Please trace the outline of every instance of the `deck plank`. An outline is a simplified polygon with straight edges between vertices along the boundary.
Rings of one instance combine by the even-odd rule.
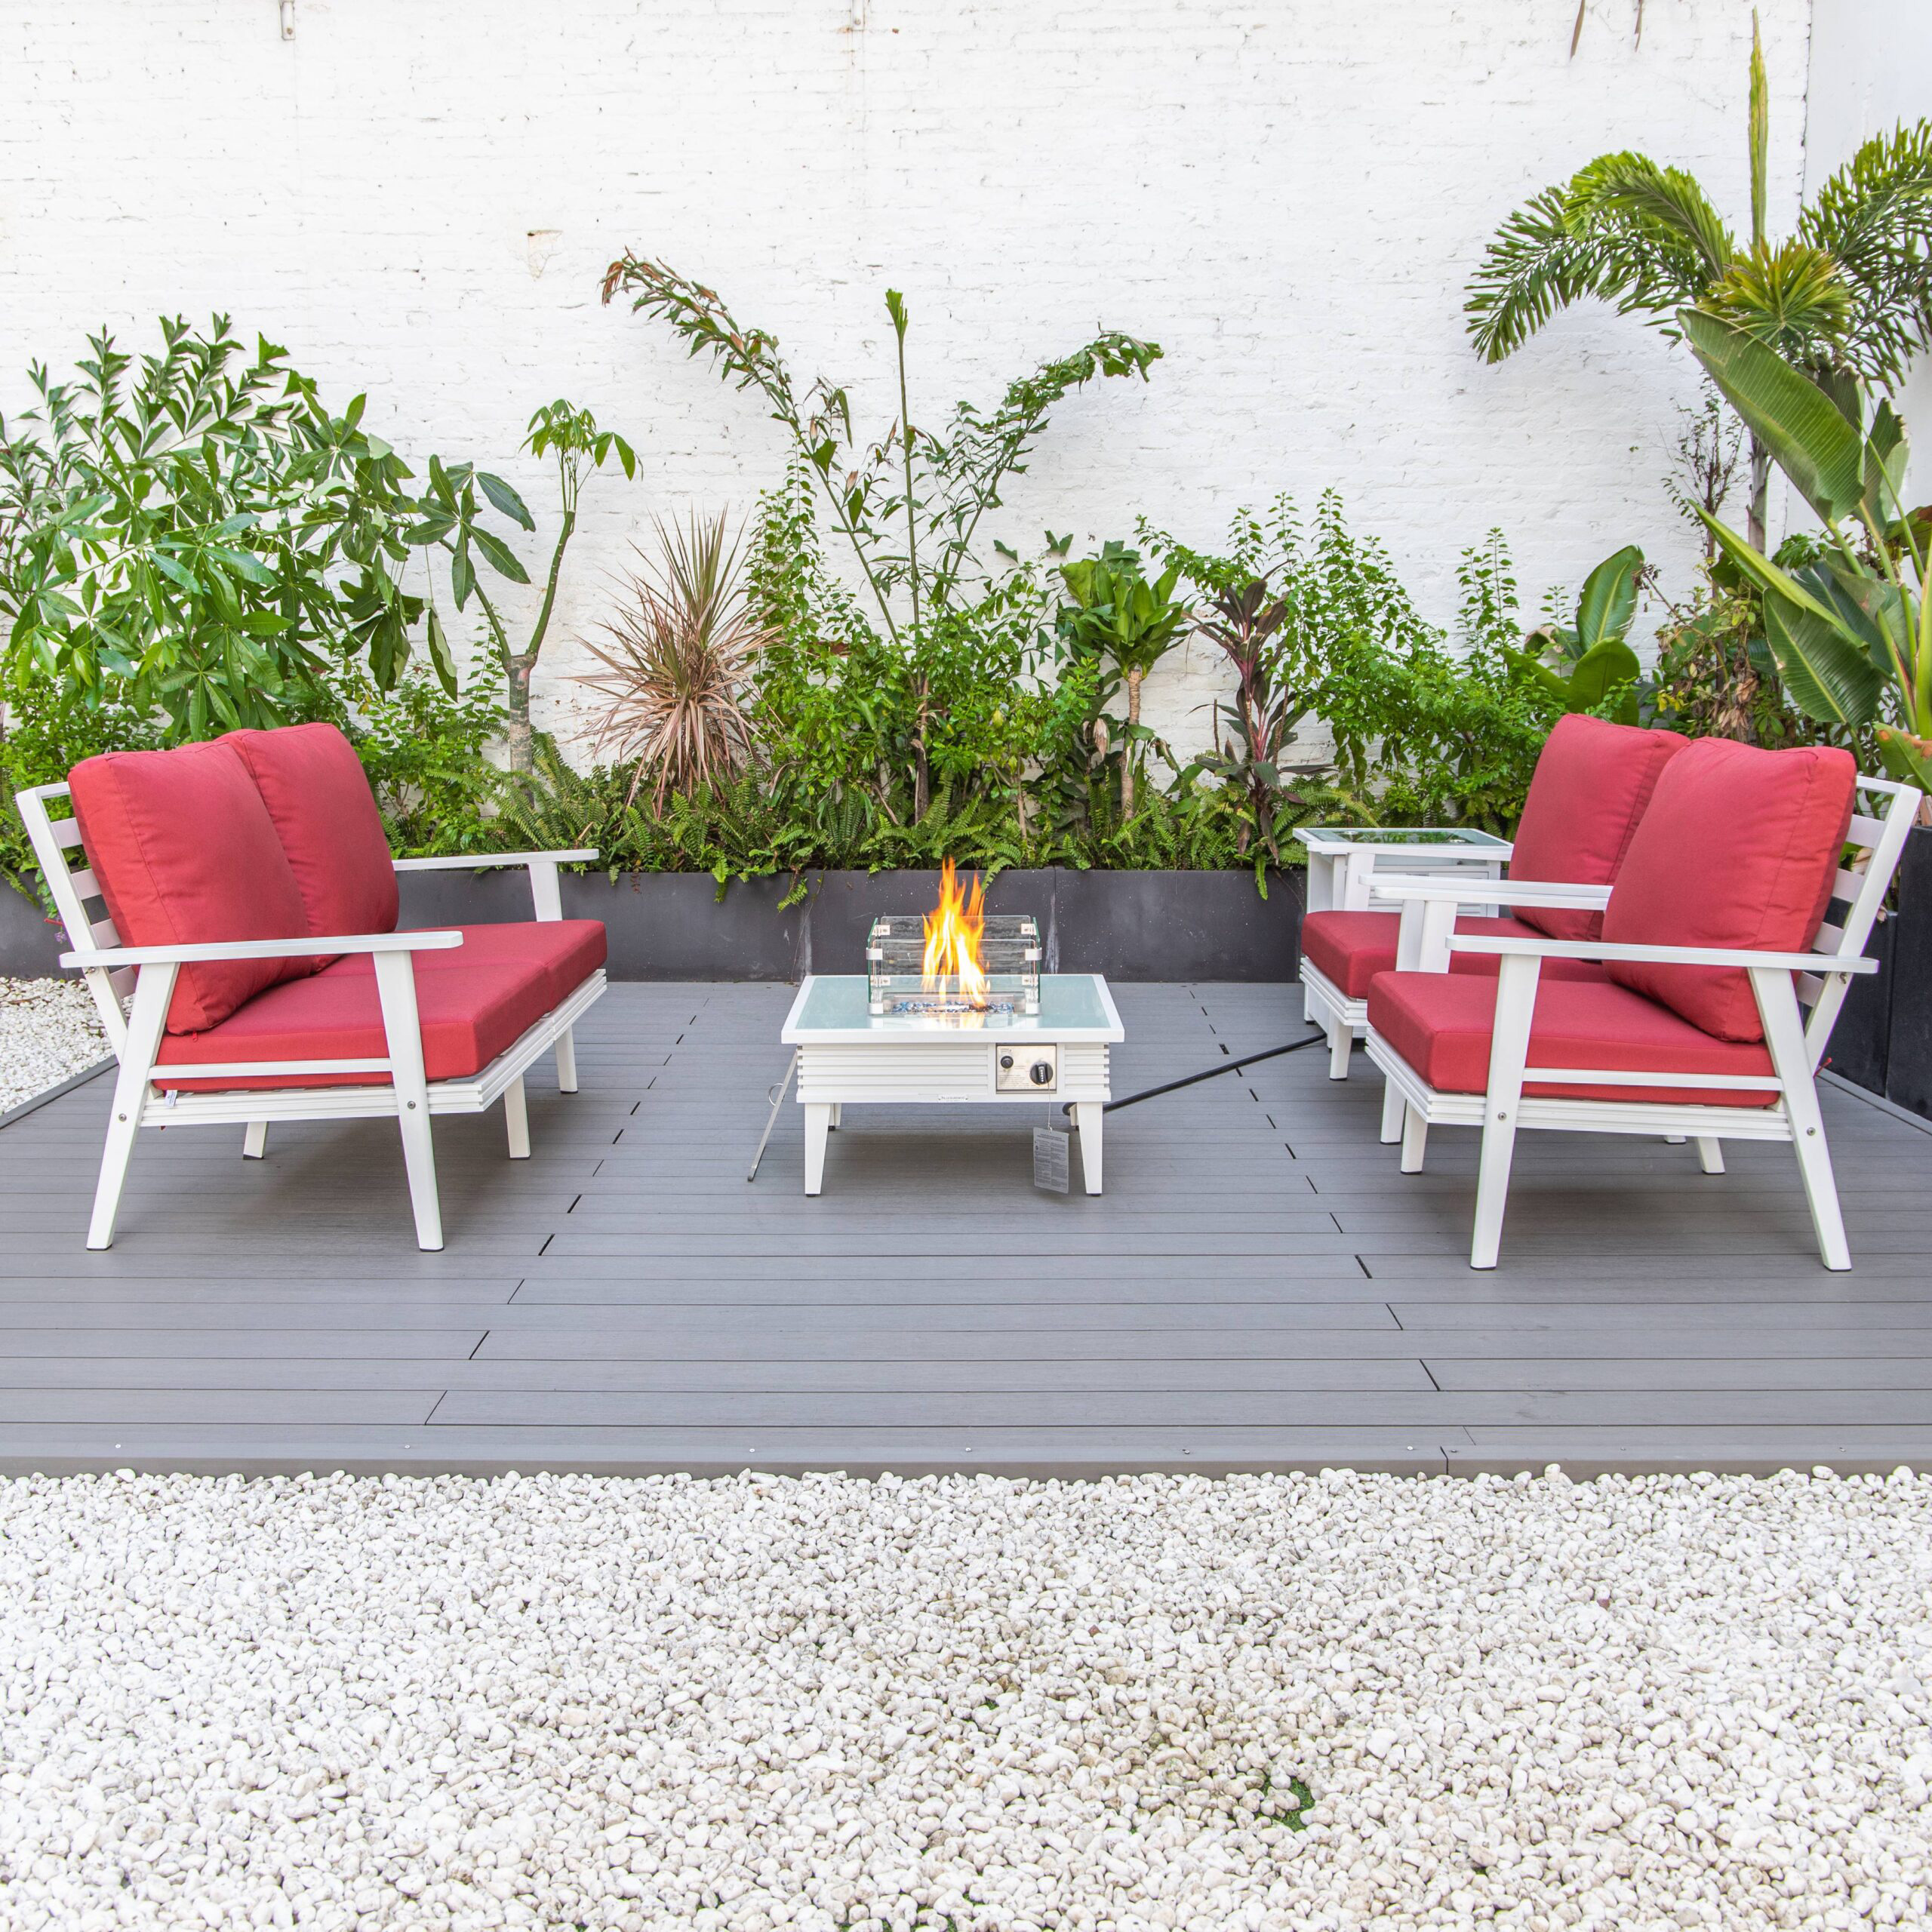
[[[1331,1083],[1320,1051],[1290,1056],[1111,1115],[1104,1197],[1045,1195],[1030,1186],[1029,1108],[854,1110],[832,1141],[823,1195],[801,1197],[799,1110],[784,1109],[755,1186],[743,1177],[784,1054],[776,1035],[792,993],[783,986],[617,986],[579,1029],[583,1092],[569,1097],[531,1079],[532,1161],[507,1163],[500,1116],[436,1122],[448,1249],[416,1252],[393,1127],[378,1121],[276,1126],[265,1162],[241,1161],[238,1129],[183,1130],[143,1138],[113,1251],[91,1256],[80,1246],[108,1090],[97,1081],[0,1131],[0,1468],[502,1469],[957,1469],[1079,1476],[1115,1470],[1354,1466],[1413,1471],[1890,1466],[1932,1460],[1932,1297],[1919,1250],[1932,1135],[1835,1087],[1824,1097],[1857,1267],[1848,1277],[1819,1267],[1788,1149],[1734,1144],[1727,1176],[1703,1176],[1690,1149],[1628,1138],[1529,1134],[1520,1143],[1501,1266],[1481,1276],[1466,1269],[1475,1136],[1439,1130],[1424,1174],[1404,1177],[1377,1137],[1380,1085],[1358,1055],[1352,1079]],[[1301,1034],[1298,998],[1287,988],[1122,986],[1115,1090],[1122,1095]]]

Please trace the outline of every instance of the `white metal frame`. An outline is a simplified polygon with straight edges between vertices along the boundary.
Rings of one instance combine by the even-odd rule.
[[[1814,1079],[1853,976],[1878,971],[1878,961],[1861,956],[1922,801],[1918,790],[1891,780],[1861,776],[1847,840],[1860,857],[1836,875],[1832,902],[1846,909],[1841,924],[1826,920],[1807,953],[1455,935],[1455,886],[1418,879],[1386,881],[1377,890],[1404,906],[1401,952],[1410,970],[1447,971],[1451,952],[1494,955],[1499,960],[1496,1014],[1486,1091],[1477,1094],[1436,1091],[1371,1027],[1367,1052],[1388,1080],[1382,1139],[1401,1141],[1402,1172],[1420,1171],[1432,1125],[1479,1125],[1483,1136],[1470,1266],[1493,1269],[1497,1260],[1515,1135],[1521,1130],[1628,1133],[1696,1141],[1704,1172],[1722,1174],[1724,1139],[1789,1141],[1794,1146],[1824,1266],[1841,1272],[1851,1265]],[[1543,962],[1552,958],[1736,967],[1749,974],[1774,1071],[1769,1077],[1551,1067],[1527,1063],[1532,1018]],[[1525,1097],[1526,1083],[1598,1087],[1659,1087],[1773,1094],[1768,1107]],[[1601,888],[1498,887],[1499,902],[1600,906]]]
[[[1401,875],[1407,878],[1420,866],[1438,878],[1447,874],[1466,881],[1472,900],[1484,903],[1482,886],[1498,879],[1513,850],[1509,841],[1497,841],[1494,845],[1435,845],[1376,841],[1373,828],[1304,828],[1293,835],[1306,848],[1308,863],[1305,897],[1305,911],[1383,909],[1380,874],[1389,863],[1399,863]],[[1337,1081],[1348,1078],[1353,1040],[1367,1033],[1367,1001],[1349,997],[1307,959],[1305,952],[1300,961],[1304,1018],[1321,1026],[1329,1043],[1329,1077]]]
[[[806,977],[784,1023],[780,1040],[797,1051],[797,1102],[805,1107],[804,1193],[816,1196],[821,1192],[828,1134],[841,1124],[843,1105],[888,1103],[1040,1104],[1044,1101],[1071,1103],[1079,1135],[1084,1191],[1098,1195],[1103,1184],[1103,1109],[1110,1097],[1110,1045],[1124,1040],[1124,1029],[1103,976],[1092,979],[1106,1017],[1100,1026],[1044,1024],[1038,1017],[1016,1017],[966,1029],[877,1026],[802,1029],[799,1023],[819,976]],[[997,1084],[996,1050],[1001,1044],[1057,1048],[1057,1079],[1052,1089],[1001,1090]]]
[[[243,1124],[245,1158],[263,1158],[270,1121],[394,1117],[398,1123],[420,1247],[432,1251],[444,1246],[430,1121],[436,1113],[475,1113],[503,1101],[510,1158],[530,1155],[524,1074],[542,1054],[555,1051],[560,1091],[577,1091],[573,1026],[607,988],[600,968],[485,1068],[463,1080],[426,1081],[411,954],[460,946],[462,934],[445,931],[135,947],[124,946],[104,906],[96,918],[88,904],[102,899],[98,879],[84,863],[79,824],[69,810],[57,819],[51,808],[70,801],[69,787],[60,783],[20,792],[16,801],[71,946],[60,963],[82,972],[119,1065],[87,1244],[91,1250],[109,1247],[135,1137],[141,1127]],[[371,955],[386,1047],[380,1058],[158,1066],[168,1011],[180,966],[198,961],[309,957],[321,953]],[[560,864],[595,860],[594,850],[393,860],[397,872],[524,866],[530,876],[536,920],[561,920]],[[185,1092],[157,1088],[157,1072],[176,1078],[256,1078],[354,1073],[388,1075],[386,1084]]]

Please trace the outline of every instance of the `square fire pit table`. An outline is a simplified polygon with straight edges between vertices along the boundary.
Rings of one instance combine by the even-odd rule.
[[[782,1041],[798,1051],[796,1100],[805,1107],[804,1193],[820,1194],[829,1130],[838,1125],[846,1103],[1071,1103],[1079,1137],[1085,1192],[1102,1192],[1102,1107],[1109,1097],[1109,1046],[1124,1040],[1124,1029],[1103,977],[1085,974],[1042,975],[1038,1014],[874,1015],[869,1011],[868,984],[864,976],[807,976],[783,1028]]]

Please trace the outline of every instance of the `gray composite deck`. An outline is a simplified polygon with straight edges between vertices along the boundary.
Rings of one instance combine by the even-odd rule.
[[[1520,1145],[1501,1268],[1486,1276],[1467,1269],[1475,1136],[1438,1131],[1426,1175],[1404,1178],[1376,1137],[1380,1084],[1371,1069],[1331,1084],[1318,1051],[1291,1056],[1111,1116],[1103,1198],[1048,1196],[1031,1186],[1029,1109],[852,1110],[832,1144],[823,1196],[801,1197],[800,1109],[789,1102],[756,1185],[743,1177],[784,1054],[776,1038],[792,989],[769,984],[616,986],[580,1031],[583,1091],[564,1097],[532,1076],[532,1161],[504,1160],[501,1114],[437,1123],[448,1249],[414,1250],[394,1129],[374,1122],[276,1128],[265,1163],[242,1161],[238,1128],[143,1135],[112,1253],[89,1256],[81,1245],[109,1089],[96,1081],[0,1130],[0,1469],[519,1470],[960,1469],[1044,1474],[1348,1466],[1406,1471],[1890,1466],[1932,1462],[1932,1297],[1924,1254],[1932,1135],[1842,1089],[1826,1097],[1857,1269],[1836,1277],[1820,1268],[1788,1149],[1734,1144],[1728,1176],[1703,1177],[1690,1149],[1636,1140],[1529,1134]],[[1285,986],[1119,986],[1128,1041],[1115,1060],[1118,1094],[1300,1034],[1298,996]]]

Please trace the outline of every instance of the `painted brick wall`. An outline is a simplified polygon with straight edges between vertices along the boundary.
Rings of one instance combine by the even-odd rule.
[[[372,424],[405,449],[489,460],[544,500],[541,472],[511,454],[531,408],[560,394],[590,403],[640,448],[641,479],[592,491],[561,614],[563,639],[592,625],[651,514],[749,500],[780,458],[775,428],[648,322],[597,301],[600,270],[626,245],[669,259],[780,335],[798,372],[849,377],[868,416],[888,416],[884,288],[903,288],[914,310],[915,408],[995,395],[1010,375],[1106,324],[1159,340],[1168,352],[1149,388],[1103,383],[1069,404],[1011,500],[1001,534],[1027,543],[1044,524],[1093,540],[1128,533],[1136,511],[1206,540],[1238,504],[1338,485],[1359,528],[1384,535],[1427,611],[1447,617],[1458,551],[1499,524],[1514,547],[1528,601],[1634,538],[1684,583],[1693,546],[1662,495],[1677,405],[1695,394],[1684,358],[1632,321],[1575,312],[1500,369],[1475,361],[1460,318],[1462,283],[1491,228],[1531,191],[1607,148],[1631,146],[1692,168],[1734,214],[1746,205],[1743,99],[1751,9],[1740,0],[1680,0],[1648,8],[1641,49],[1631,47],[1634,0],[1595,0],[1574,60],[1571,1],[1113,0],[1107,5],[894,0],[294,0],[295,37],[283,41],[275,0],[69,0],[0,12],[0,398],[17,405],[29,357],[65,362],[101,321],[145,344],[157,310],[224,311],[284,343],[339,397],[367,388]],[[1773,91],[1776,214],[1787,217],[1801,171],[1809,0],[1761,0]],[[1152,715],[1191,738],[1213,675],[1198,660],[1163,675]],[[562,650],[538,707],[555,724],[574,703]]]

